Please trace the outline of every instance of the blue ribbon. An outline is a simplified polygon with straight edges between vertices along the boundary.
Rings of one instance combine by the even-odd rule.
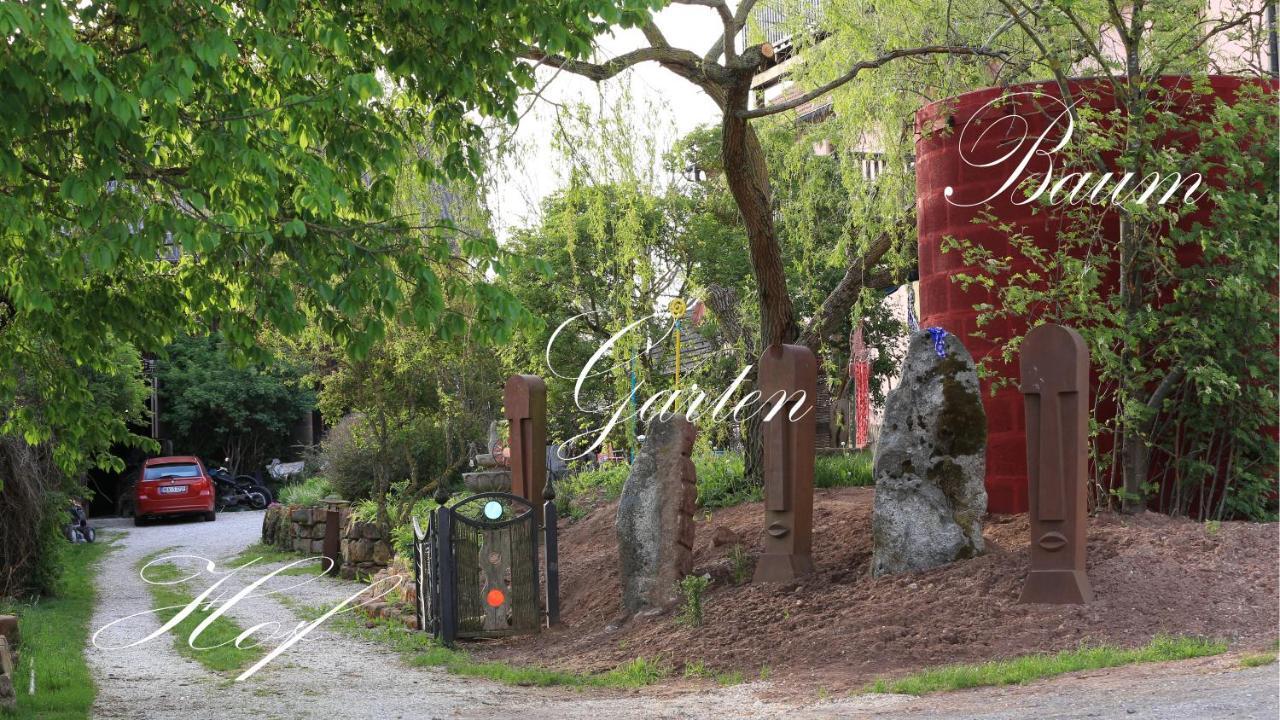
[[[927,331],[933,339],[934,347],[935,351],[939,358],[946,358],[946,353],[945,340],[947,336],[947,331],[940,327],[928,327]]]

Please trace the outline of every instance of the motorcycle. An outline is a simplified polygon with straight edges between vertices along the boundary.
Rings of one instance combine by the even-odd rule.
[[[96,538],[96,530],[88,523],[86,511],[79,503],[73,502],[70,506],[71,521],[65,527],[65,535],[71,543],[93,543]]]
[[[266,508],[273,500],[270,490],[259,484],[253,477],[245,475],[233,476],[226,466],[210,469],[209,473],[215,484],[215,507],[218,512],[234,509],[247,509],[260,510]]]

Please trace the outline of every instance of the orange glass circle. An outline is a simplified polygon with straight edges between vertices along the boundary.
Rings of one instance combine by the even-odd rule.
[[[505,594],[500,590],[495,588],[490,590],[487,594],[486,601],[492,607],[499,607],[505,602]]]

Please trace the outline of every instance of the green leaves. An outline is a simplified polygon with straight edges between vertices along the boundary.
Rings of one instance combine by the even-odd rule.
[[[395,184],[419,171],[419,183],[469,182],[480,169],[485,142],[477,115],[509,119],[532,74],[517,58],[530,42],[575,56],[588,50],[600,16],[634,24],[654,3],[636,0],[501,0],[483,3],[395,0],[272,2],[138,0],[94,3],[6,3],[0,6],[0,30],[9,41],[0,71],[0,93],[6,100],[0,131],[0,367],[21,369],[31,408],[20,406],[3,414],[3,431],[54,440],[69,470],[128,433],[99,437],[82,426],[97,416],[50,400],[81,395],[86,382],[79,368],[96,367],[116,342],[155,352],[176,335],[217,326],[238,351],[261,354],[256,342],[265,325],[292,331],[314,323],[356,355],[367,354],[391,321],[411,320],[450,336],[466,333],[504,339],[530,318],[503,293],[470,291],[491,281],[486,272],[504,264],[493,238],[468,239],[456,264],[448,228],[417,230],[397,203]],[[0,384],[0,407],[15,407],[18,390]],[[48,372],[31,370],[43,354],[60,359]]]

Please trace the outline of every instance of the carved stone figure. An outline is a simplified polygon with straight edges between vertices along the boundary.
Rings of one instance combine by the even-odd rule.
[[[766,537],[764,553],[759,559],[754,576],[755,582],[787,582],[814,570],[811,556],[816,415],[814,409],[817,392],[817,367],[815,355],[806,347],[795,345],[772,345],[763,351],[759,361],[760,391],[766,404],[764,412],[773,414],[762,421]],[[773,413],[776,404],[785,397],[785,405]]]

